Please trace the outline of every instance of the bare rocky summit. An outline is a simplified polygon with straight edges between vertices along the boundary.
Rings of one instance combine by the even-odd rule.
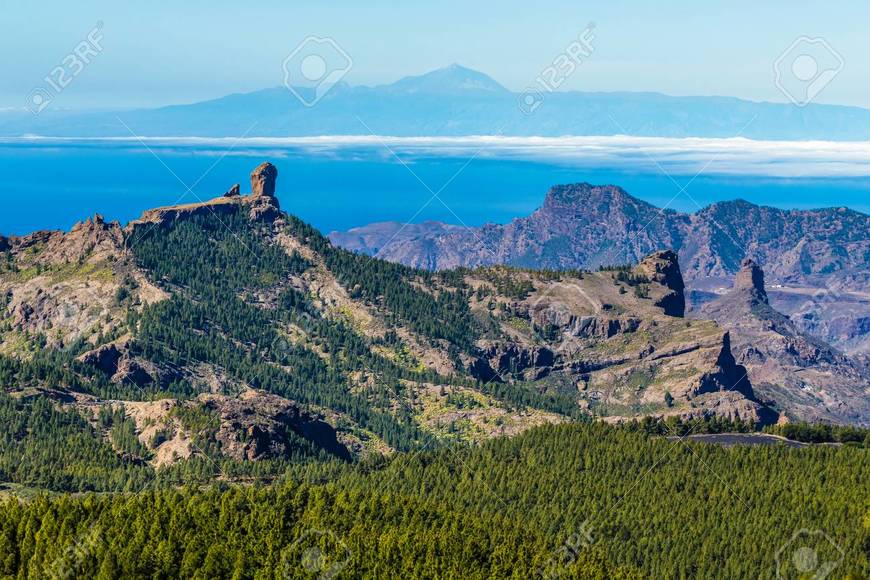
[[[266,162],[254,169],[250,175],[251,193],[241,197],[239,184],[234,185],[222,196],[206,201],[195,203],[158,208],[146,211],[139,219],[130,222],[125,229],[128,233],[143,225],[147,228],[156,225],[164,227],[170,226],[180,220],[196,216],[225,215],[233,214],[241,207],[246,207],[253,220],[270,222],[279,218],[281,214],[279,201],[275,195],[278,172],[273,164]]]

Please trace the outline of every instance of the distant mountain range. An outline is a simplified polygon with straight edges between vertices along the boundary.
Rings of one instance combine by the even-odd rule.
[[[454,136],[503,134],[512,136],[617,135],[672,137],[742,137],[770,140],[870,140],[870,110],[854,107],[812,104],[801,109],[790,104],[748,101],[729,97],[677,97],[645,92],[558,92],[514,93],[486,75],[456,64],[421,75],[403,78],[391,84],[371,87],[336,84],[314,107],[308,107],[283,86],[191,104],[117,112],[77,112],[45,110],[38,117],[26,112],[0,114],[0,136],[40,135],[88,137],[130,136],[130,129],[140,136],[266,137],[332,135]],[[300,95],[309,95],[312,89],[298,88]],[[527,95],[533,104],[522,104]]]
[[[691,301],[699,304],[722,294],[746,257],[763,265],[769,276],[776,306],[828,340],[857,353],[870,351],[867,328],[870,321],[870,295],[865,294],[870,281],[870,216],[845,208],[787,210],[755,205],[743,200],[715,203],[693,214],[658,208],[634,197],[617,186],[578,184],[551,187],[541,207],[530,215],[504,224],[486,224],[475,229],[433,222],[406,226],[391,221],[329,234],[332,242],[345,248],[392,261],[433,270],[499,264],[536,268],[569,269],[596,269],[602,266],[635,263],[657,248],[671,248],[679,253],[681,268],[689,286]]]

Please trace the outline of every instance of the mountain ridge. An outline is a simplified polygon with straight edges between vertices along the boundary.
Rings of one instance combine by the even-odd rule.
[[[479,442],[501,435],[516,435],[537,426],[595,419],[616,423],[642,419],[738,421],[738,425],[773,423],[782,412],[795,419],[819,417],[795,395],[798,385],[756,391],[749,364],[732,350],[740,344],[736,328],[686,315],[687,294],[677,253],[659,249],[641,257],[636,266],[562,272],[498,266],[431,272],[355,254],[334,245],[317,230],[281,209],[276,196],[278,168],[265,162],[251,172],[249,194],[238,185],[205,202],[151,209],[125,226],[95,216],[64,232],[41,232],[6,239],[0,266],[0,383],[7,397],[51,401],[61,412],[79,416],[94,443],[139,473],[192,473],[206,462],[220,462],[229,473],[270,478],[291,463],[330,459],[345,461],[460,441]],[[653,212],[619,188],[555,188],[546,215],[575,208],[578,190],[612,201],[607,217],[634,211],[635,221]],[[867,418],[836,406],[820,417],[827,421],[861,423]],[[84,480],[98,489],[112,489],[117,480]]]
[[[496,232],[510,233],[522,227],[540,227],[537,222],[546,221],[548,226],[555,226],[548,233],[563,234],[581,226],[603,226],[605,217],[614,217],[637,229],[625,228],[630,238],[651,232],[666,237],[669,232],[680,235],[679,239],[659,241],[654,245],[679,249],[690,244],[687,233],[672,231],[667,228],[679,227],[688,230],[701,225],[719,229],[727,239],[732,232],[725,232],[724,226],[750,237],[752,242],[771,242],[772,234],[766,239],[746,226],[752,222],[742,214],[751,213],[776,222],[778,228],[788,231],[805,228],[804,223],[793,225],[797,220],[815,226],[827,220],[847,220],[827,228],[819,228],[818,236],[828,236],[842,241],[860,243],[865,240],[870,223],[870,215],[849,208],[835,207],[804,210],[778,208],[756,204],[740,199],[713,203],[693,213],[686,213],[671,209],[662,209],[631,195],[622,188],[612,185],[596,185],[583,182],[553,186],[547,193],[540,207],[528,216],[517,218],[506,224],[487,223],[477,228],[469,228],[438,222],[412,225],[417,241],[440,242],[439,236],[480,234],[482,240]],[[590,268],[621,263],[633,263],[655,248],[651,247],[638,251],[628,247],[618,249],[608,262],[584,262],[575,254],[564,256],[566,263],[559,263],[560,256],[544,257],[538,267]],[[441,260],[435,255],[426,257],[439,268],[485,264],[492,263],[496,256],[473,256],[463,260],[456,257]],[[742,255],[736,262],[731,258],[704,271],[704,275],[735,274],[740,268]],[[418,255],[402,256],[400,247],[386,248],[381,244],[378,249],[380,256],[413,265]],[[331,239],[355,251],[371,253],[371,246],[351,246],[340,230],[329,234]],[[374,240],[380,241],[363,225],[352,229],[356,235],[372,234]],[[382,231],[392,230],[396,222],[380,222],[378,226]],[[698,276],[684,260],[683,267],[690,280]],[[624,223],[608,224],[619,234]],[[849,230],[852,225],[857,225],[857,231]]]
[[[0,136],[19,136],[28,134],[81,137],[128,136],[131,126],[142,136],[200,136],[204,137],[360,135],[431,136],[504,135],[527,136],[595,136],[624,134],[637,136],[730,138],[737,136],[765,140],[870,140],[870,110],[858,107],[812,104],[800,109],[785,103],[747,101],[734,97],[693,97],[671,96],[657,93],[532,91],[534,110],[522,103],[527,94],[509,91],[483,73],[455,65],[379,86],[353,86],[338,83],[313,107],[307,107],[282,86],[245,93],[237,93],[195,103],[121,112],[88,113],[44,111],[38,116],[21,113],[0,116]],[[314,98],[313,88],[294,87],[294,91],[310,100]]]

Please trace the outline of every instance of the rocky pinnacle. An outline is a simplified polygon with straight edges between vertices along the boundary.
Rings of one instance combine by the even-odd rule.
[[[251,190],[253,196],[257,196],[274,197],[275,193],[275,185],[278,173],[277,168],[269,162],[264,162],[254,169],[250,176],[251,182]]]
[[[768,298],[765,288],[764,273],[761,267],[751,259],[747,258],[742,261],[741,268],[735,277],[733,289],[739,291],[747,293],[754,299],[765,304],[768,303]]]

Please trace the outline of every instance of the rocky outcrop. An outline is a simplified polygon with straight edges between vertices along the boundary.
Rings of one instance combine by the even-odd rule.
[[[723,334],[722,345],[713,369],[703,374],[698,380],[692,389],[692,395],[714,392],[729,391],[735,391],[740,393],[750,400],[755,399],[748,371],[744,366],[738,365],[731,351],[730,332]]]
[[[109,377],[111,381],[117,384],[131,384],[140,387],[146,386],[154,382],[154,377],[138,362],[132,356],[127,342],[123,341],[103,345],[80,356],[79,361],[93,366]]]
[[[222,216],[230,215],[239,211],[242,198],[222,196],[205,202],[158,208],[145,211],[139,219],[130,222],[125,228],[128,238],[135,241],[140,231],[147,231],[154,227],[168,228],[180,221],[198,216],[209,216],[213,215]]]
[[[281,215],[279,203],[275,195],[276,183],[278,172],[276,167],[267,161],[255,168],[250,177],[252,194],[245,201],[249,205],[251,219],[257,221],[273,221]]]
[[[250,390],[236,398],[219,395],[201,395],[199,399],[209,409],[219,415],[219,426],[215,438],[221,443],[221,452],[236,459],[254,461],[271,458],[288,458],[299,445],[295,438],[308,440],[341,459],[350,459],[349,451],[338,441],[335,429],[323,420],[304,411],[293,402],[278,396],[258,391]]]
[[[105,222],[101,215],[96,214],[92,218],[76,223],[69,232],[55,231],[41,231],[19,237],[12,237],[6,240],[7,248],[14,254],[22,254],[28,250],[35,255],[34,262],[45,266],[62,264],[81,263],[88,261],[98,261],[117,258],[123,251],[123,230],[118,222]]]
[[[198,216],[221,216],[233,214],[245,207],[253,221],[271,222],[281,217],[280,205],[275,195],[277,175],[277,168],[269,162],[264,162],[253,170],[250,176],[252,193],[241,197],[239,184],[235,184],[226,193],[219,197],[204,202],[158,208],[144,212],[140,218],[129,223],[126,229],[128,237],[134,240],[142,227],[149,228],[156,226],[168,227],[180,220]]]
[[[551,349],[544,347],[527,347],[514,343],[491,343],[481,348],[481,355],[471,366],[469,370],[474,377],[485,382],[493,381],[501,382],[507,378],[517,378],[521,377],[527,380],[537,380],[547,375],[556,361],[555,354]]]
[[[662,308],[666,316],[683,317],[685,313],[685,286],[680,268],[677,254],[670,249],[653,253],[643,259],[636,269],[650,280],[662,286],[665,291],[656,297],[655,305]]]
[[[537,308],[532,308],[528,314],[533,325],[538,328],[553,328],[567,336],[582,339],[607,339],[619,334],[637,331],[641,323],[641,319],[630,316],[620,317],[579,314],[568,309],[554,308],[546,304],[539,304]]]
[[[249,215],[252,221],[268,222],[272,222],[281,217],[282,214],[280,208],[277,198],[271,196],[261,195],[259,196],[251,196],[242,198],[249,208]]]
[[[752,399],[747,398],[742,394],[736,391],[726,391],[706,395],[702,395],[695,399],[696,405],[692,408],[674,413],[683,420],[703,419],[716,417],[733,421],[739,420],[760,426],[774,424],[778,422],[781,416],[777,411]]]
[[[582,339],[607,339],[620,334],[635,332],[641,325],[641,319],[632,317],[614,318],[608,318],[593,316],[578,316],[571,318],[563,330],[571,337]]]

